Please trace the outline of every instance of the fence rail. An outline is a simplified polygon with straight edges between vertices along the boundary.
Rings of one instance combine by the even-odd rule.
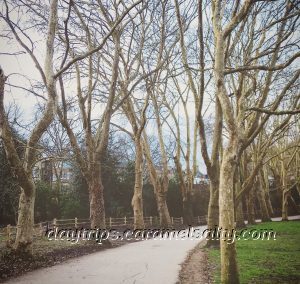
[[[54,218],[52,221],[41,222],[34,225],[34,238],[40,238],[44,235],[47,228],[51,228],[55,227],[62,228],[75,228],[90,227],[90,219],[82,219],[76,217],[72,219],[58,219]],[[123,216],[125,217],[112,217],[106,218],[106,224],[107,228],[115,228],[126,227],[131,228],[133,227],[134,219],[133,217]],[[0,229],[0,241],[5,240],[8,242],[12,242],[16,236],[17,226],[6,225],[8,226]],[[144,217],[144,221],[145,227],[160,226],[160,220],[158,216],[150,216],[148,217]],[[203,225],[207,224],[207,215],[203,216],[195,216],[194,219],[193,225]],[[184,221],[183,217],[171,217],[171,225],[177,226],[184,225]],[[274,216],[280,216],[281,210],[277,208],[274,208]],[[255,214],[256,219],[260,218],[260,211],[256,209]],[[244,212],[244,217],[246,221],[248,217],[246,212]]]
[[[40,238],[44,235],[46,230],[54,227],[63,228],[73,228],[90,227],[90,219],[80,219],[76,217],[72,219],[57,219],[55,218],[51,221],[47,221],[34,224],[34,238]],[[106,218],[106,224],[107,228],[115,228],[127,226],[128,227],[133,227],[134,217],[130,217],[124,216],[125,217],[114,218],[112,217]],[[8,243],[13,241],[16,235],[17,226],[7,225],[6,227],[0,228],[0,241],[6,240]],[[158,216],[151,216],[147,217],[144,217],[144,223],[146,227],[156,226],[160,226],[160,220]],[[194,225],[202,225],[206,224],[207,220],[207,216],[195,216],[194,219]],[[183,217],[171,217],[171,224],[176,226],[180,225],[184,225],[184,221]]]

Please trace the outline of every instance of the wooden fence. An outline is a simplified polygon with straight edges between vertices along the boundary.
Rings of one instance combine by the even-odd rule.
[[[57,219],[55,218],[51,221],[41,222],[34,225],[34,238],[40,238],[45,235],[46,229],[51,229],[55,227],[67,229],[80,228],[90,228],[90,219],[80,219],[76,217],[72,219]],[[106,219],[106,224],[107,228],[122,228],[126,227],[129,228],[133,228],[134,217],[126,217],[114,218],[110,217]],[[9,243],[15,239],[17,226],[6,225],[8,226],[0,229],[0,241],[6,240]],[[160,218],[156,216],[144,217],[145,227],[151,228],[152,227],[156,227],[156,228],[160,226]],[[198,216],[194,218],[194,225],[203,225],[207,223],[207,216]],[[176,218],[171,216],[171,222],[173,226],[179,226],[184,225],[184,221],[182,217]]]

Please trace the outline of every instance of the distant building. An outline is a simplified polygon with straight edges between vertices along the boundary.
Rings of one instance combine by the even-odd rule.
[[[210,181],[208,175],[206,174],[204,174],[199,171],[198,170],[194,178],[194,184],[209,184]]]
[[[69,162],[65,161],[55,161],[52,159],[43,159],[37,163],[33,171],[33,176],[35,180],[39,180],[49,184],[53,187],[58,184],[61,188],[65,188],[69,187],[72,181],[72,168]]]
[[[175,168],[174,168],[170,166],[168,166],[168,178],[170,179],[174,177],[175,176],[175,172],[176,172]],[[163,166],[157,166],[156,169],[158,174],[161,175],[163,174]]]
[[[33,173],[33,175],[34,179],[38,180],[51,184],[52,182],[52,164],[51,160],[41,160],[43,161],[39,161],[34,168]]]

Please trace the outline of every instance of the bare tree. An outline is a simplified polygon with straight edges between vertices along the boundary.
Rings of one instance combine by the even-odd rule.
[[[288,124],[284,131],[281,132],[281,135],[269,149],[264,162],[265,170],[267,176],[269,172],[273,175],[275,182],[275,186],[277,190],[282,198],[281,207],[282,216],[282,220],[288,220],[288,203],[294,208],[296,212],[300,212],[291,194],[291,190],[295,187],[298,188],[299,186],[299,135],[295,134],[299,125],[293,123]],[[275,121],[278,123],[278,120]]]
[[[170,21],[172,17],[172,11],[168,2],[155,1],[149,5],[147,10],[141,19],[142,24],[140,30],[141,36],[140,36],[138,52],[136,57],[133,57],[133,62],[129,63],[125,58],[130,58],[129,52],[133,50],[127,49],[127,56],[122,55],[122,60],[125,65],[125,70],[128,70],[124,77],[123,84],[123,88],[124,98],[127,98],[125,112],[132,126],[136,148],[136,158],[140,159],[137,154],[140,154],[142,149],[145,156],[150,175],[150,179],[154,189],[161,226],[171,226],[171,220],[167,206],[166,197],[169,181],[169,175],[168,160],[163,133],[161,117],[161,102],[158,101],[160,96],[160,87],[166,83],[164,73],[168,66],[169,59],[171,60],[174,47],[178,39],[173,36],[173,23]],[[157,130],[161,160],[162,170],[160,171],[156,166],[153,159],[147,135],[147,130],[145,126],[145,112],[148,102],[155,118],[155,123]],[[133,91],[138,83],[142,86],[141,92],[145,92],[144,98],[145,102],[144,107],[140,107],[139,101],[141,96],[137,94],[134,98]],[[141,77],[132,76],[136,81],[130,89],[129,86],[132,81],[132,77],[129,72],[135,61],[138,67],[133,74],[136,74],[140,67]],[[131,42],[138,41],[133,35]],[[136,163],[136,173],[140,171]],[[159,26],[159,33],[155,32]],[[140,186],[136,188],[141,188],[141,181],[139,181]],[[159,24],[154,22],[154,18]],[[136,179],[140,176],[136,174]],[[140,116],[136,115],[140,112]]]
[[[54,41],[56,33],[57,21],[57,12],[58,0],[51,1],[47,35],[45,63],[44,68],[42,68],[33,52],[23,40],[20,35],[15,23],[10,20],[10,7],[7,1],[5,1],[5,12],[1,15],[4,19],[9,27],[11,32],[17,41],[33,60],[43,80],[43,83],[46,89],[46,98],[47,100],[45,108],[40,118],[33,129],[30,133],[26,146],[25,154],[23,159],[18,155],[14,141],[11,128],[8,122],[4,107],[4,96],[6,77],[2,68],[0,74],[0,121],[1,137],[3,141],[8,161],[16,177],[21,188],[21,193],[19,201],[19,205],[17,229],[17,233],[15,243],[15,250],[28,253],[32,252],[33,231],[34,217],[35,186],[32,175],[32,172],[36,157],[38,144],[42,136],[54,118],[57,102],[56,85],[56,81],[54,77],[53,63],[54,49]]]
[[[255,78],[251,83],[246,81],[244,70],[253,70],[254,76],[266,71],[264,85],[261,90],[261,96],[255,106],[262,109],[271,95],[270,90],[274,71],[286,69],[300,54],[295,52],[295,48],[291,48],[288,44],[284,45],[283,39],[291,38],[291,32],[298,19],[294,17],[286,18],[294,12],[293,6],[289,3],[280,5],[281,20],[276,22],[278,29],[271,53],[265,49],[259,52],[262,42],[265,43],[266,31],[271,33],[270,25],[274,25],[273,19],[269,17],[270,23],[262,22],[263,27],[255,31],[260,35],[260,42],[255,46],[254,41],[255,23],[259,18],[260,12],[264,10],[269,13],[273,6],[262,2],[255,4],[251,1],[244,1],[241,5],[238,1],[233,8],[226,26],[222,23],[225,11],[221,1],[213,1],[212,6],[214,41],[215,45],[214,56],[214,78],[216,91],[223,113],[228,133],[228,141],[223,153],[220,171],[220,197],[219,201],[220,211],[220,227],[234,228],[233,194],[234,174],[242,153],[255,139],[269,118],[268,114],[262,118],[260,112],[252,113],[249,125],[245,126],[244,122],[246,111],[247,100],[253,93],[253,87],[257,88]],[[222,283],[238,283],[238,271],[236,261],[235,244],[230,244],[221,241]],[[275,111],[283,98],[291,88],[299,76],[299,72],[291,71],[290,80],[284,85],[269,109]],[[228,91],[228,85],[225,75],[237,73],[239,78],[233,93],[237,102],[235,108],[231,103]],[[242,66],[234,69],[227,66],[233,62],[234,50],[239,48],[238,42],[241,42],[241,48],[245,50]],[[258,59],[270,55],[270,63],[268,67],[256,65]],[[247,23],[250,27],[250,36],[248,40],[248,45],[244,45],[242,38],[246,31]],[[289,59],[283,63],[278,63],[279,52],[285,51]],[[282,12],[282,5],[286,11]],[[235,32],[237,26],[241,27]],[[249,14],[252,18],[250,22]]]
[[[197,5],[198,23],[198,28],[197,39],[199,46],[198,54],[199,62],[199,76],[198,78],[193,75],[193,69],[188,59],[188,50],[185,43],[184,26],[180,6],[177,0],[175,0],[175,4],[180,40],[181,60],[187,77],[188,83],[194,98],[195,104],[195,109],[197,124],[198,125],[194,128],[199,130],[199,133],[202,157],[204,161],[210,181],[210,199],[208,209],[208,227],[213,228],[218,225],[219,221],[218,199],[219,195],[219,155],[221,143],[222,129],[222,110],[218,98],[216,98],[215,107],[215,113],[214,126],[211,155],[209,153],[207,137],[207,130],[205,130],[204,115],[204,100],[205,90],[207,87],[211,76],[209,73],[207,80],[204,75],[208,72],[205,69],[205,43],[204,34],[203,5],[202,1],[198,1]],[[207,246],[217,245],[216,241],[209,240]],[[194,145],[194,149],[196,149],[195,144]]]
[[[219,188],[219,227],[233,229],[235,224],[234,200],[239,204],[241,196],[246,192],[245,187],[252,188],[248,182],[255,180],[261,166],[266,151],[261,151],[249,176],[244,181],[238,178],[241,174],[236,172],[242,156],[249,146],[258,145],[256,140],[272,114],[277,115],[297,114],[299,109],[299,95],[295,95],[295,88],[298,84],[299,72],[294,63],[300,54],[297,49],[299,39],[293,37],[293,32],[299,24],[299,16],[294,5],[289,2],[272,3],[263,1],[256,2],[247,0],[228,3],[220,0],[212,1],[205,6],[198,0],[198,24],[197,37],[199,49],[195,48],[199,55],[199,68],[195,67],[195,62],[188,56],[192,54],[193,40],[192,33],[194,26],[189,26],[190,19],[194,16],[187,13],[188,9],[181,10],[181,5],[175,0],[175,7],[180,38],[180,48],[182,64],[187,77],[189,86],[195,98],[195,104],[198,111],[198,124],[202,156],[205,162],[211,181],[211,187]],[[215,136],[211,155],[209,156],[203,120],[203,97],[209,92],[210,88],[214,88],[215,120]],[[222,283],[239,283],[236,259],[235,244],[221,243]],[[280,129],[268,134],[268,139],[259,146],[265,149],[271,144]],[[217,196],[218,190],[211,190],[210,205],[215,204],[212,197]],[[214,82],[209,83],[209,70],[213,71]],[[210,58],[214,64],[205,68],[206,59]],[[291,98],[291,105],[284,104],[285,98]],[[244,163],[247,170],[249,161],[245,159]],[[271,13],[275,9],[278,13],[276,17]],[[211,224],[209,218],[209,225],[217,224],[216,219]],[[209,210],[209,216],[212,217],[212,211]],[[235,190],[238,198],[234,199]],[[198,88],[197,83],[198,77],[200,82]],[[222,116],[225,123],[222,127]],[[221,152],[220,163],[218,157]]]
[[[70,62],[74,62],[75,70],[75,75],[77,87],[77,97],[75,101],[72,97],[67,97],[68,92],[65,87],[63,79],[60,75],[60,83],[62,106],[58,111],[59,119],[67,133],[78,164],[87,183],[89,191],[91,227],[105,228],[105,213],[103,193],[103,187],[101,175],[101,161],[106,150],[109,136],[110,122],[112,116],[117,90],[120,42],[121,33],[122,33],[121,21],[139,2],[132,5],[128,8],[121,4],[112,8],[113,10],[109,12],[107,8],[99,1],[97,3],[93,2],[89,8],[93,8],[102,14],[96,13],[92,17],[85,13],[84,3],[81,7],[78,3],[74,4],[73,8],[76,18],[71,17],[70,28],[78,28],[83,31],[84,40],[79,39],[70,32],[65,33],[61,38],[66,47],[66,57],[71,57]],[[82,127],[82,131],[84,146],[80,146],[80,135],[76,133],[79,126],[73,116],[69,114],[74,104],[77,105],[80,111],[79,116],[79,121]],[[93,122],[92,111],[94,107],[99,107],[104,105],[104,112]],[[76,59],[81,57],[80,45],[86,46],[87,50],[85,60],[80,62]],[[101,33],[100,25],[104,26],[109,30]],[[104,39],[98,43],[97,38],[101,35]],[[96,99],[94,93],[100,92],[100,97]],[[107,91],[101,94],[101,87]],[[109,54],[113,49],[112,56]],[[65,22],[66,27],[69,22]],[[100,48],[94,48],[95,45]],[[114,17],[111,13],[115,13]],[[78,49],[75,48],[79,45]]]
[[[176,131],[173,128],[173,124],[169,123],[167,117],[165,120],[174,136],[176,143],[176,152],[174,156],[174,160],[178,177],[183,206],[183,219],[185,224],[189,225],[193,224],[192,192],[194,180],[194,168],[198,169],[194,164],[191,167],[191,123],[188,108],[188,100],[190,96],[190,93],[187,89],[181,90],[180,83],[175,76],[173,77],[174,85],[169,83],[168,88],[170,93],[168,97],[163,91],[163,102],[171,116],[175,125]],[[186,140],[184,144],[182,136],[181,138],[182,129],[180,125],[180,118],[178,113],[176,116],[176,109],[179,105],[183,106],[186,132]],[[181,158],[183,156],[185,164],[185,170],[182,169]],[[193,131],[194,141],[196,140],[197,132]],[[196,163],[195,158],[192,162]],[[195,124],[194,122],[194,128],[197,128]]]

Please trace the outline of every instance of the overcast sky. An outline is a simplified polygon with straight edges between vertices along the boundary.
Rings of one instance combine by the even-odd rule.
[[[37,103],[42,100],[22,89],[9,86],[9,84],[26,88],[30,88],[30,82],[41,81],[41,77],[32,60],[16,42],[14,39],[9,41],[5,38],[0,37],[0,48],[1,58],[0,63],[6,76],[9,76],[7,82],[5,97],[5,105],[16,104],[20,109],[22,117],[22,123],[27,124],[33,121],[36,110]],[[35,46],[34,53],[42,66],[44,65],[45,43],[45,34],[30,33],[30,37],[34,42]],[[182,118],[180,122],[182,132],[181,134],[184,146],[186,135],[186,131],[183,106],[181,104],[177,109],[177,110]],[[193,123],[195,118],[194,103],[191,96],[189,100],[188,106],[191,125],[191,135],[193,132]],[[148,123],[147,132],[150,135],[156,135],[157,132],[155,123]],[[200,154],[199,143],[198,144],[198,158],[200,171],[206,173],[206,170]],[[5,34],[7,27],[6,23],[1,20],[0,25],[1,35]],[[171,137],[171,132],[166,125],[164,129],[167,137]],[[112,122],[119,123],[120,116],[116,115]],[[125,123],[125,127],[129,130],[131,130],[129,123]],[[214,110],[210,107],[207,114],[209,114]],[[99,110],[94,113],[94,117],[97,117]],[[24,52],[24,54],[12,55],[20,52]],[[13,13],[10,18],[14,19]],[[191,143],[194,139],[191,137]]]

